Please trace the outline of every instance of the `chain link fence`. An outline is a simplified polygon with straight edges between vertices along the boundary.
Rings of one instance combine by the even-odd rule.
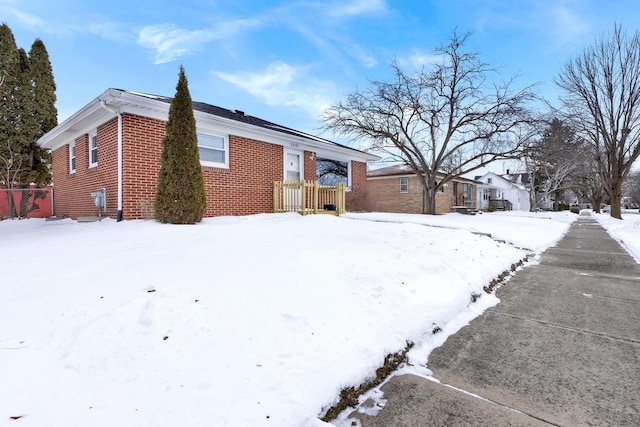
[[[25,218],[45,218],[53,216],[53,187],[38,188],[34,187],[25,189],[6,189],[0,188],[0,220],[4,219]]]

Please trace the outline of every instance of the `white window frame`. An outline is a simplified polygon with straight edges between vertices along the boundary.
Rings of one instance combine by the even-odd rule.
[[[224,135],[219,135],[214,133],[202,131],[197,131],[198,143],[198,150],[207,150],[218,151],[223,152],[224,156],[224,162],[217,162],[205,161],[201,160],[200,162],[202,166],[221,168],[229,169],[229,141],[228,136]],[[200,145],[200,136],[219,138],[223,140],[224,147],[221,149]]]
[[[76,146],[75,141],[69,144],[69,173],[72,174],[76,173]]]
[[[400,188],[400,193],[408,193],[409,191],[409,178],[407,177],[400,177],[400,183],[399,190]]]
[[[97,167],[98,163],[98,149],[99,143],[96,130],[95,132],[90,133],[89,136],[88,152],[89,156],[89,168]],[[95,156],[96,160],[97,161],[93,162],[93,157],[92,155],[95,150]],[[95,141],[95,146],[93,146],[93,141]]]

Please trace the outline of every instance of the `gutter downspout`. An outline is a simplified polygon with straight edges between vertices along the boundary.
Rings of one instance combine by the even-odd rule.
[[[123,220],[123,210],[122,201],[123,197],[122,184],[123,177],[122,144],[122,116],[120,112],[107,105],[105,101],[101,99],[101,107],[117,115],[118,120],[117,135],[117,223]]]

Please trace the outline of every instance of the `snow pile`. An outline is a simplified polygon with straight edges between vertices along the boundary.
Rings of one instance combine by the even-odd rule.
[[[609,213],[603,214],[591,213],[597,220],[608,232],[608,233],[622,245],[639,264],[640,262],[640,214],[636,211],[627,210],[628,213],[622,214],[622,221],[611,217]]]
[[[70,220],[55,221],[33,220],[0,222],[0,255],[4,268],[0,289],[0,424],[11,422],[21,426],[297,426],[324,425],[316,416],[335,402],[342,388],[362,383],[381,365],[386,354],[402,350],[410,340],[423,349],[433,346],[433,326],[462,325],[499,300],[485,293],[476,304],[470,304],[471,294],[482,294],[483,286],[526,255],[524,251],[467,230],[499,235],[500,223],[512,230],[499,237],[534,250],[556,241],[569,225],[564,216],[545,220],[496,214],[478,216],[446,215],[438,228],[419,225],[426,217],[384,215],[387,222],[369,221],[363,217],[302,216],[285,214],[207,219],[197,226],[174,226],[142,221],[79,224]]]

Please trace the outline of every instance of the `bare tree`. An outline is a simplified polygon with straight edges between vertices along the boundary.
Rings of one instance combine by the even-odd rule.
[[[6,195],[9,211],[7,215],[13,219],[16,215],[16,206],[15,206],[13,189],[18,182],[18,179],[23,170],[23,156],[13,150],[10,141],[7,141],[7,150],[0,150],[0,172],[3,172],[0,176],[0,185],[4,185],[6,189]]]
[[[574,176],[582,160],[584,142],[571,127],[566,125],[560,119],[554,118],[550,121],[547,121],[541,137],[532,142],[528,149],[525,162],[528,170],[532,176],[532,189],[531,194],[532,210],[539,208],[541,201],[549,199],[554,194],[554,210],[558,210],[558,203],[563,193],[571,188]]]
[[[370,145],[368,149],[382,154],[387,161],[408,163],[421,183],[424,194],[423,213],[435,214],[435,199],[438,192],[447,182],[497,160],[518,157],[529,136],[527,125],[530,121],[526,103],[535,99],[530,87],[516,92],[512,91],[513,77],[505,83],[490,84],[490,77],[497,71],[478,59],[477,54],[463,51],[463,46],[470,34],[460,37],[454,32],[450,40],[435,51],[441,62],[414,74],[406,73],[395,60],[391,65],[396,80],[389,82],[372,82],[371,87],[363,92],[357,91],[348,95],[346,101],[337,103],[323,114],[324,130],[355,139],[366,139]]]
[[[640,34],[637,30],[631,37],[625,33],[616,25],[611,36],[602,38],[584,50],[582,54],[566,63],[555,82],[565,92],[561,98],[566,115],[573,120],[578,131],[593,145],[599,173],[604,190],[611,202],[611,216],[621,219],[622,184],[629,173],[633,164],[640,155]]]

